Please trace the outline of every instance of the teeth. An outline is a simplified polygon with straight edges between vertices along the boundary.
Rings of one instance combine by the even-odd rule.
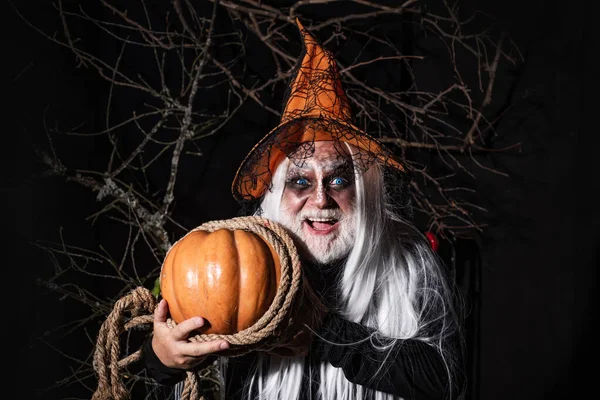
[[[332,222],[337,220],[330,218],[329,218],[311,218],[308,220],[315,222]]]

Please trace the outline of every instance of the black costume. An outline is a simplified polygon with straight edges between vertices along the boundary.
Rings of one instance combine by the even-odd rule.
[[[320,361],[327,361],[334,366],[342,369],[346,378],[353,383],[408,399],[420,400],[449,399],[448,394],[453,393],[452,398],[458,398],[461,392],[462,380],[453,376],[453,387],[450,391],[446,366],[437,350],[429,344],[419,340],[397,340],[390,353],[376,350],[369,337],[373,331],[357,323],[350,322],[334,312],[329,312],[311,346],[310,353],[306,358],[304,380],[300,399],[311,400],[310,392],[316,398],[319,379],[318,366]],[[232,400],[243,399],[244,383],[252,367],[256,353],[250,353],[243,356],[229,358],[225,386],[226,398]],[[184,370],[166,367],[155,354],[151,345],[151,340],[147,340],[142,349],[143,361],[148,375],[161,384],[173,385],[186,378]],[[331,284],[336,278],[331,269],[319,268],[305,268],[304,272],[312,271],[312,275],[319,274],[310,281],[315,283],[311,285],[325,304],[332,304],[332,295],[335,291]],[[199,367],[207,366],[214,361],[216,356],[210,356]],[[459,346],[452,339],[448,339],[454,346],[455,351],[459,352]],[[330,343],[356,343],[348,346],[337,346]],[[312,365],[312,376],[309,376],[308,365]]]
[[[387,196],[397,204],[399,214],[410,216],[406,172],[404,165],[380,143],[353,124],[350,103],[343,90],[337,65],[331,52],[324,50],[310,32],[297,21],[303,38],[304,50],[287,94],[280,125],[273,129],[253,148],[238,170],[232,186],[234,197],[246,208],[255,208],[268,188],[276,168],[285,157],[299,164],[313,155],[316,141],[336,141],[343,150],[348,146],[355,149],[352,159],[356,170],[364,172],[377,161],[389,182]],[[414,400],[455,399],[461,397],[464,380],[455,376],[449,379],[447,371],[461,371],[460,365],[446,365],[437,349],[429,343],[414,339],[396,341],[391,351],[378,351],[371,341],[372,330],[359,324],[348,321],[335,312],[338,300],[326,297],[335,295],[336,272],[343,268],[312,267],[302,264],[312,288],[330,310],[315,337],[305,363],[304,381],[300,398],[309,399],[318,393],[319,381],[319,362],[324,361],[342,369],[347,380],[367,388]],[[228,399],[240,399],[245,391],[244,384],[253,364],[256,352],[237,357],[230,357],[226,374],[225,391]],[[143,358],[148,374],[160,383],[173,384],[185,378],[184,371],[165,367],[153,352],[150,340],[143,346]],[[445,347],[458,356],[449,358],[453,363],[461,362],[459,332],[454,332],[455,336],[446,339]],[[212,356],[207,358],[205,366],[216,359]],[[354,343],[351,345],[339,346],[331,343]],[[430,325],[429,330],[443,329]]]
[[[444,399],[449,390],[446,370],[441,358],[435,348],[426,343],[416,340],[402,340],[397,342],[376,380],[370,382],[381,367],[388,352],[376,351],[368,340],[364,340],[360,344],[348,346],[335,346],[316,338],[307,360],[314,365],[312,377],[313,393],[317,393],[318,383],[318,362],[325,359],[334,366],[341,368],[349,381],[380,391],[389,393],[408,399],[422,400],[431,399]],[[361,325],[347,321],[334,313],[330,313],[324,321],[320,335],[328,341],[346,343],[359,341],[368,337],[370,331]],[[225,386],[227,399],[241,399],[245,379],[251,368],[255,355],[251,353],[243,356],[230,358]],[[143,347],[143,356],[148,374],[159,383],[172,385],[186,378],[185,371],[164,366],[153,352],[150,339]],[[305,377],[301,398],[308,399],[308,376]],[[209,358],[207,363],[215,359]]]

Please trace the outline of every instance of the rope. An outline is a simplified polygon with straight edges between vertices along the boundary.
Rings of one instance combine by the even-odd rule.
[[[125,331],[140,325],[153,324],[152,314],[157,304],[153,295],[146,288],[138,287],[116,302],[110,314],[100,328],[93,359],[93,366],[98,376],[98,386],[92,397],[92,400],[126,399],[130,396],[122,381],[119,371],[131,363],[140,359],[141,349],[119,361],[120,351],[119,335]],[[132,319],[125,323],[127,309],[131,312]],[[141,315],[142,313],[151,315]]]
[[[244,330],[231,335],[219,334],[202,334],[191,337],[190,340],[203,342],[220,339],[224,339],[234,346],[239,346],[234,351],[236,355],[253,350],[268,350],[285,338],[286,326],[281,326],[283,321],[290,322],[292,305],[300,286],[301,278],[300,260],[294,242],[282,225],[261,217],[239,217],[227,220],[208,222],[194,229],[190,232],[201,230],[211,232],[221,229],[243,230],[252,232],[260,236],[266,241],[271,244],[278,255],[281,266],[281,277],[275,297],[267,311],[256,323]],[[175,322],[171,320],[170,325],[175,326]]]
[[[208,222],[192,230],[188,234],[199,230],[213,232],[219,229],[244,230],[257,234],[272,246],[279,257],[281,268],[280,280],[275,297],[268,310],[256,323],[244,330],[231,335],[215,334],[201,334],[190,337],[189,340],[201,342],[224,339],[233,346],[221,355],[238,356],[257,350],[267,351],[290,340],[294,333],[287,329],[292,326],[294,308],[297,303],[296,298],[300,296],[301,278],[300,260],[294,242],[282,225],[261,217],[249,216]],[[121,400],[129,398],[129,394],[122,381],[120,371],[141,358],[141,349],[120,360],[120,348],[119,335],[126,331],[141,325],[153,324],[153,314],[158,302],[149,290],[143,287],[138,287],[118,300],[100,329],[93,360],[93,366],[98,376],[98,386],[91,400]],[[181,400],[199,399],[200,379],[197,370],[187,372]],[[176,326],[176,322],[169,318],[167,322],[170,328]],[[126,323],[128,310],[131,316]]]

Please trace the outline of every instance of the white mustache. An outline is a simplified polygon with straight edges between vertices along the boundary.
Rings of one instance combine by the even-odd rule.
[[[329,219],[341,220],[343,216],[341,210],[337,209],[326,209],[324,210],[316,210],[302,211],[298,216],[300,220],[304,220]]]

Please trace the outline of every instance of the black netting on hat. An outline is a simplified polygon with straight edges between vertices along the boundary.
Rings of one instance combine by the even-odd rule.
[[[361,174],[368,170],[375,162],[379,163],[384,172],[385,192],[386,198],[400,214],[406,217],[412,217],[408,187],[409,178],[403,165],[391,152],[375,139],[354,125],[350,105],[342,86],[337,65],[331,52],[322,48],[317,40],[299,24],[303,40],[303,50],[287,91],[280,125],[267,134],[248,155],[240,167],[233,182],[232,191],[234,196],[242,206],[242,214],[256,213],[260,200],[266,191],[271,189],[271,181],[276,168],[287,157],[294,164],[301,167],[303,162],[313,156],[315,149],[314,143],[318,141],[334,141],[341,157],[346,158],[350,155],[353,161],[354,173]]]
[[[323,140],[334,141],[340,159],[352,158],[353,162],[351,166],[354,174],[363,174],[376,162],[380,165],[383,173],[386,202],[392,206],[394,211],[406,218],[412,218],[412,210],[408,185],[410,178],[406,172],[398,168],[399,163],[392,153],[373,138],[353,126],[334,120],[323,118],[300,118],[283,125],[269,135],[254,149],[238,172],[240,178],[232,189],[239,195],[236,197],[242,206],[242,215],[248,215],[257,212],[261,196],[255,197],[247,193],[243,195],[242,187],[256,187],[264,184],[264,190],[271,190],[272,177],[278,165],[286,157],[295,165],[302,168],[305,161],[313,157],[315,150],[315,142]]]

